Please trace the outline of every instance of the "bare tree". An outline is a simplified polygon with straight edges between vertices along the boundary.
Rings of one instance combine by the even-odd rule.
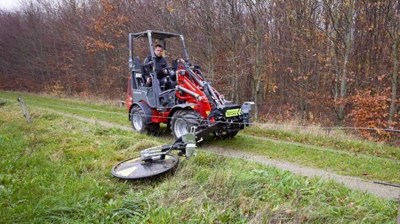
[[[251,29],[248,30],[250,39],[250,43],[253,45],[252,49],[254,49],[253,58],[254,62],[253,64],[254,70],[253,81],[254,79],[253,97],[255,104],[255,110],[256,118],[258,115],[259,107],[261,103],[262,90],[262,76],[264,75],[265,67],[265,37],[267,28],[267,24],[268,6],[269,2],[265,0],[254,0],[256,1],[249,0],[245,0],[245,5],[246,4],[249,15]]]
[[[393,128],[393,123],[396,111],[397,111],[397,93],[398,79],[399,59],[399,55],[400,31],[400,3],[398,2],[392,5],[392,9],[390,14],[391,16],[391,26],[389,30],[392,38],[392,56],[393,66],[391,78],[391,92],[389,112],[388,121],[389,125]]]
[[[348,91],[348,66],[350,59],[350,55],[352,51],[354,41],[355,21],[357,14],[355,6],[355,0],[337,1],[339,0],[324,0],[324,6],[328,13],[331,25],[329,29],[329,33],[332,45],[332,58],[335,70],[335,77],[333,93],[335,102],[338,104],[336,112],[338,120],[341,122],[345,119],[345,102]]]

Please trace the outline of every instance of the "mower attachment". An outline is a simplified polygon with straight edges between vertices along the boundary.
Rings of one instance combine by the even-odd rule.
[[[193,156],[195,151],[196,145],[195,136],[193,132],[187,134],[176,140],[174,144],[168,145],[158,146],[146,149],[141,151],[139,157],[129,159],[121,162],[114,166],[111,171],[112,175],[118,178],[122,179],[131,180],[148,178],[165,173],[170,170],[171,170],[177,166],[179,162],[179,157],[176,155],[171,153],[172,150],[179,150],[178,155],[185,155],[186,159],[188,159]]]

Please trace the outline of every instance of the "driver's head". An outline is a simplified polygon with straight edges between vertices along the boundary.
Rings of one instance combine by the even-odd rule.
[[[158,43],[155,47],[154,51],[156,56],[158,57],[162,57],[163,49],[164,48],[160,45]]]

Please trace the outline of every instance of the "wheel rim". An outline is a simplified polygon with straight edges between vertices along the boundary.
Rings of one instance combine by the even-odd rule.
[[[188,126],[185,120],[181,118],[178,118],[175,122],[174,128],[174,132],[177,138],[178,138],[188,133]]]
[[[137,112],[133,114],[132,117],[132,122],[133,126],[135,129],[136,130],[141,130],[143,126],[143,121],[139,113],[138,114]]]

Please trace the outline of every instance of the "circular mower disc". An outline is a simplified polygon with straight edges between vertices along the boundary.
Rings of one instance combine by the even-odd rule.
[[[114,166],[111,171],[113,176],[123,179],[130,179],[128,180],[148,178],[154,176],[164,173],[170,170],[176,166],[179,162],[179,158],[175,155],[171,154],[167,154],[164,160],[155,160],[150,162],[146,162],[142,161],[140,157],[134,158],[129,159],[121,162]]]

